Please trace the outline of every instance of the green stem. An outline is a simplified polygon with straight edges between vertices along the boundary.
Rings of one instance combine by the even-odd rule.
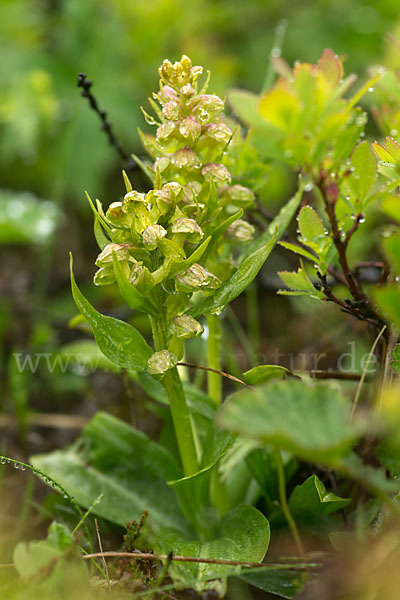
[[[167,392],[170,406],[173,423],[185,476],[189,476],[195,473],[199,470],[199,466],[196,448],[194,431],[189,409],[187,404],[183,387],[177,368],[176,367],[166,372],[162,380],[162,383]],[[156,351],[160,351],[166,349],[168,344],[168,329],[165,311],[161,311],[157,317],[151,317],[151,323],[154,343]]]
[[[260,319],[258,298],[257,287],[253,281],[246,290],[246,307],[248,327],[249,337],[252,350],[252,358],[259,353],[260,343],[260,326],[259,328]],[[255,364],[251,366],[255,366]]]
[[[220,318],[217,316],[211,315],[207,317],[208,332],[207,347],[207,367],[221,371],[221,344],[222,330]],[[229,501],[227,494],[226,485],[220,479],[218,471],[218,467],[215,467],[211,473],[210,486],[210,498],[220,517],[230,510]],[[209,371],[207,373],[208,395],[219,407],[222,401],[222,378],[220,374]]]
[[[207,366],[216,370],[221,371],[221,338],[222,330],[219,316],[211,315],[207,317],[208,334],[207,347]],[[220,374],[209,371],[207,374],[208,392],[209,397],[218,405],[220,405],[222,400],[222,380]]]
[[[278,477],[279,494],[281,507],[290,529],[297,548],[301,556],[305,555],[304,549],[300,537],[297,527],[289,508],[287,500],[284,468],[281,453],[278,447],[274,450],[277,469]]]

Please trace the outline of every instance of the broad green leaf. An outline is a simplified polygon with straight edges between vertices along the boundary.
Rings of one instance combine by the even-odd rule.
[[[150,298],[144,297],[129,281],[124,273],[120,263],[117,258],[115,252],[113,252],[113,265],[114,273],[121,295],[131,309],[154,315],[156,313],[156,309]]]
[[[307,577],[305,573],[288,569],[259,568],[248,572],[245,569],[240,576],[240,579],[253,586],[269,594],[273,594],[280,598],[284,598],[290,600],[294,600],[302,589],[306,581]]]
[[[72,293],[78,309],[87,321],[92,327],[95,339],[104,355],[121,367],[142,372],[147,370],[147,361],[153,352],[141,334],[132,326],[127,323],[108,316],[103,315],[94,309],[78,288],[75,281],[72,268],[72,255],[70,263]]]
[[[171,529],[160,532],[156,540],[155,551],[168,554],[171,550],[174,554],[198,557],[243,561],[259,562],[263,560],[269,546],[270,530],[268,521],[258,510],[253,507],[245,505],[239,505],[223,517],[219,525],[219,530],[216,538],[208,541],[187,540]],[[172,562],[169,571],[174,579],[182,581],[197,579],[201,580],[218,578],[237,572],[237,567],[202,563],[182,563]],[[199,581],[196,590],[201,590],[204,585]]]
[[[89,507],[99,495],[103,494],[101,501],[93,508],[94,513],[112,522],[123,526],[127,521],[140,519],[143,510],[148,510],[150,522],[154,528],[171,526],[182,532],[188,532],[188,524],[179,507],[177,498],[165,481],[181,478],[181,471],[174,459],[164,448],[127,424],[106,413],[99,412],[83,430],[75,445],[67,449],[33,456],[31,460],[33,465],[56,480],[85,508]]]
[[[281,379],[287,376],[292,374],[290,370],[284,367],[276,365],[259,365],[243,373],[243,378],[245,382],[249,385],[256,385],[267,382],[272,379]]]
[[[316,475],[312,475],[302,484],[296,486],[291,495],[289,501],[289,507],[295,519],[303,519],[308,517],[311,520],[319,515],[326,515],[341,509],[348,505],[351,500],[346,498],[341,498],[332,493],[328,493],[324,485]]]
[[[242,259],[240,266],[231,278],[217,289],[215,293],[194,306],[188,313],[195,317],[203,314],[216,313],[221,312],[223,308],[238,296],[254,279],[275,245],[287,227],[295,213],[301,200],[303,189],[302,183],[297,192],[280,211],[276,218],[272,221],[266,231],[254,242],[247,245],[247,253]]]
[[[374,299],[377,303],[382,313],[386,319],[395,324],[396,328],[400,331],[400,288],[397,284],[375,289],[373,295]]]
[[[230,396],[222,406],[217,415],[217,422],[221,427],[266,444],[272,444],[304,460],[329,464],[338,460],[343,454],[347,453],[359,435],[360,428],[349,423],[350,408],[348,399],[342,396],[338,390],[329,385],[311,384],[296,380],[286,380],[268,384],[260,387],[244,390]]]
[[[352,155],[351,160],[351,165],[354,170],[349,180],[349,183],[358,197],[359,201],[364,201],[368,193],[374,184],[376,177],[377,166],[376,159],[372,150],[367,141],[363,141],[357,146]]]
[[[301,235],[304,240],[314,240],[320,236],[322,236],[326,233],[322,222],[320,218],[314,209],[310,206],[304,206],[301,210],[298,217],[298,223]]]

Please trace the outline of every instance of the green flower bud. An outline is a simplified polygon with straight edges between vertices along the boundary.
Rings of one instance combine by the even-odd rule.
[[[163,87],[162,85],[162,90],[157,94],[156,95],[156,99],[159,98],[163,103],[163,101],[167,102],[170,100],[177,100],[178,98],[176,91],[168,85],[164,85]]]
[[[117,226],[122,226],[124,225],[129,226],[130,220],[125,212],[123,208],[122,202],[113,202],[108,208],[106,214],[106,219],[113,225]]]
[[[254,235],[255,229],[252,225],[241,219],[239,219],[227,228],[225,235],[230,241],[238,243],[242,243],[250,241]]]
[[[215,163],[208,163],[202,166],[201,172],[207,181],[213,181],[217,183],[230,183],[231,179],[231,176],[228,170],[223,164]]]
[[[201,324],[189,315],[184,314],[173,319],[171,328],[172,334],[179,338],[187,339],[201,335],[203,333],[204,329]]]
[[[176,276],[177,287],[183,291],[191,292],[202,288],[215,289],[220,284],[220,280],[206,269],[195,262],[188,270]]]
[[[148,268],[141,263],[135,263],[132,267],[129,276],[129,282],[141,293],[145,295],[149,293],[155,284],[151,273]]]
[[[229,204],[233,204],[234,206],[241,207],[245,208],[249,206],[253,203],[255,199],[255,195],[253,191],[248,188],[238,184],[224,187],[218,189],[221,201],[224,205]]]
[[[204,235],[203,231],[194,219],[186,218],[179,218],[174,221],[171,228],[171,232],[175,234],[178,233],[188,234],[187,239],[192,242],[196,243],[200,241]]]
[[[186,84],[181,88],[180,92],[181,96],[185,99],[189,99],[193,97],[194,96],[196,92],[194,88],[193,88],[191,84]]]
[[[115,282],[115,278],[114,271],[112,266],[106,266],[100,268],[95,274],[93,279],[94,285],[98,286],[107,285],[111,284]]]
[[[156,224],[152,224],[145,229],[142,234],[142,239],[143,243],[148,250],[154,250],[158,246],[158,241],[165,237],[167,232],[161,225]]]
[[[137,211],[137,203],[146,203],[145,194],[138,192],[134,190],[125,194],[123,204],[122,206],[125,213],[129,215],[135,215]]]
[[[199,163],[199,159],[196,153],[189,147],[184,148],[179,150],[172,154],[171,158],[171,162],[174,167],[178,168],[182,168],[193,169],[197,167]]]
[[[190,143],[194,143],[199,137],[201,132],[201,123],[192,116],[187,116],[181,123],[179,127],[179,131],[182,136],[187,139]]]
[[[180,116],[181,106],[179,102],[175,100],[171,100],[165,104],[162,110],[162,113],[165,119],[169,120],[174,121],[178,120],[179,116]]]
[[[175,123],[172,121],[168,121],[159,126],[156,133],[157,142],[161,143],[168,142],[175,131]]]
[[[220,123],[215,123],[207,125],[202,135],[206,138],[214,141],[220,144],[226,145],[232,137],[232,132],[230,128],[223,122],[218,122]]]
[[[100,267],[112,264],[113,260],[113,254],[114,252],[118,261],[124,261],[129,259],[129,253],[128,248],[134,245],[110,243],[109,242],[98,256],[95,264]]]
[[[204,94],[196,96],[190,101],[188,106],[191,112],[192,112],[198,117],[201,122],[206,123],[214,120],[218,118],[224,109],[224,103],[217,95]]]
[[[174,367],[177,364],[178,360],[176,356],[167,350],[163,350],[155,353],[148,359],[148,373],[151,375],[163,375],[167,371]]]
[[[190,58],[186,55],[182,55],[180,62],[180,64],[182,68],[185,73],[189,73],[191,71],[192,67],[192,62]]]

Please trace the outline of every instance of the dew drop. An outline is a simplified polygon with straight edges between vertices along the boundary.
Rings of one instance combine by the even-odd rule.
[[[64,499],[68,499],[68,495],[65,493],[64,492],[63,497]]]
[[[360,134],[360,138],[364,138],[365,136],[365,132],[361,132]]]
[[[374,91],[374,89],[375,88],[372,87],[368,88],[368,92],[370,92],[370,93]]]
[[[390,135],[393,136],[397,136],[398,132],[398,130],[394,129],[393,129],[390,131]]]
[[[7,459],[2,458],[0,459],[0,463],[4,465],[4,463],[5,465],[7,461],[5,460]]]
[[[365,222],[365,217],[363,216],[361,216],[358,221],[359,221],[360,225],[361,224]]]
[[[19,469],[19,464],[18,463],[14,463],[13,465],[15,469]]]
[[[23,465],[20,466],[21,471],[25,471],[26,469],[27,468]]]
[[[304,187],[304,191],[306,192],[310,192],[314,188],[314,184],[312,183],[307,183]]]

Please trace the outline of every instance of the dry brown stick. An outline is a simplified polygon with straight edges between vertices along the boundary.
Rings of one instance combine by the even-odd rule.
[[[337,379],[355,381],[360,381],[361,375],[357,373],[346,373],[341,371],[317,370],[311,370],[309,375],[313,378],[320,379]]]
[[[144,559],[149,560],[170,560],[180,562],[186,562],[237,566],[241,566],[251,568],[260,568],[264,567],[275,568],[286,568],[301,570],[308,570],[311,565],[301,565],[294,563],[290,565],[287,563],[264,563],[228,560],[224,559],[217,559],[185,556],[166,554],[158,554],[135,552],[131,553],[127,552],[108,551],[83,555],[82,559],[109,558],[117,557],[124,558],[128,558],[138,560]]]
[[[250,386],[243,381],[236,377],[227,373],[214,369],[210,367],[203,366],[192,363],[183,362],[179,362],[177,366],[182,366],[190,368],[194,368],[207,371],[211,371],[242,385],[246,387],[251,388],[251,386]]]

